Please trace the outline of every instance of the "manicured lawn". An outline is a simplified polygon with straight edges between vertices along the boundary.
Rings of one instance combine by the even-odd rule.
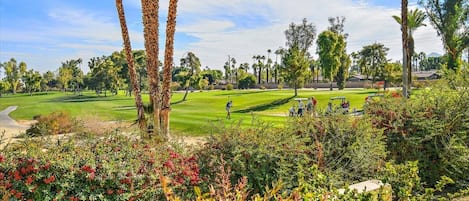
[[[207,91],[190,93],[186,101],[182,102],[183,93],[174,93],[172,98],[171,127],[173,133],[196,136],[210,134],[211,124],[219,122],[228,125],[242,120],[241,126],[250,125],[253,117],[271,123],[275,126],[281,126],[285,121],[288,110],[295,102],[293,95],[293,90],[234,90],[232,91]],[[17,110],[10,114],[14,119],[32,119],[35,115],[46,114],[56,111],[68,111],[73,116],[85,118],[90,117],[98,117],[104,120],[114,120],[131,121],[135,120],[136,114],[133,97],[127,97],[121,94],[114,96],[98,96],[91,92],[86,92],[81,96],[70,93],[51,92],[47,93],[40,93],[30,96],[25,94],[5,95],[0,99],[0,111],[11,105],[19,106]],[[329,91],[306,89],[299,91],[298,98],[309,98],[314,95],[318,101],[318,109],[325,110],[330,97],[339,96],[344,96],[351,102],[351,108],[361,109],[367,95],[376,91],[374,90],[362,90],[358,89],[339,91]],[[226,119],[225,105],[228,100],[233,100],[232,117],[231,121]],[[144,95],[143,99],[147,102],[148,96]],[[334,103],[339,104],[339,100]]]

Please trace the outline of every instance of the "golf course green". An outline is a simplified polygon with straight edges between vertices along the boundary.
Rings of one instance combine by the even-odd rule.
[[[264,90],[255,89],[251,90],[209,91],[197,91],[189,93],[186,101],[182,101],[183,92],[174,92],[172,99],[171,128],[173,133],[180,135],[200,136],[209,134],[214,123],[229,125],[241,122],[241,127],[251,124],[253,118],[268,122],[275,126],[281,126],[286,119],[290,107],[296,103],[295,98],[309,98],[313,96],[318,100],[318,110],[324,110],[331,97],[344,96],[350,101],[350,108],[362,109],[365,97],[376,92],[376,90],[354,89],[336,91],[305,89],[299,90],[298,96],[294,98],[294,90]],[[15,105],[19,108],[9,115],[16,120],[30,120],[37,115],[44,115],[56,111],[67,111],[74,117],[86,118],[91,117],[97,118],[103,121],[134,121],[136,117],[134,98],[125,96],[122,90],[118,95],[110,96],[99,96],[90,90],[78,95],[68,92],[59,92],[37,93],[32,96],[27,94],[5,95],[0,98],[0,111],[9,106]],[[231,99],[233,103],[231,119],[226,119],[225,105]],[[149,99],[148,95],[144,94],[143,98],[146,103]],[[337,100],[332,102],[337,106],[341,102]]]

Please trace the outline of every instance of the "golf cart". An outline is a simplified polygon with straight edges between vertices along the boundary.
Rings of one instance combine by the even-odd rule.
[[[349,112],[350,106],[350,102],[343,96],[340,96],[336,97],[331,97],[327,108],[326,113],[336,113],[334,112],[346,114]]]

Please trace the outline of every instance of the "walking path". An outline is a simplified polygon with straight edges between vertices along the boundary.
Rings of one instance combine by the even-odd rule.
[[[9,106],[4,110],[0,112],[0,142],[1,140],[0,148],[6,145],[4,144],[17,140],[13,138],[17,136],[20,134],[25,132],[29,127],[30,126],[18,124],[18,122],[17,122],[9,116],[10,113],[17,109],[17,106]]]

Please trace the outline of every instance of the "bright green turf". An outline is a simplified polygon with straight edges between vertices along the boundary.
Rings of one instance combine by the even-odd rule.
[[[293,90],[235,90],[227,91],[194,92],[189,94],[186,101],[180,102],[184,93],[174,93],[172,99],[171,128],[174,133],[188,135],[203,135],[208,134],[211,127],[210,122],[216,122],[221,121],[228,124],[242,120],[242,126],[250,124],[253,116],[264,121],[270,122],[276,126],[281,126],[289,109],[295,102],[293,98]],[[134,106],[133,97],[125,97],[122,93],[116,96],[98,96],[91,92],[85,92],[81,97],[70,93],[50,92],[37,94],[30,96],[25,94],[7,95],[0,98],[0,111],[12,104],[20,107],[10,115],[16,119],[30,119],[39,114],[46,114],[56,111],[64,110],[70,112],[72,116],[89,117],[98,117],[104,120],[116,120],[133,121],[136,117]],[[318,101],[318,109],[324,109],[330,97],[339,96],[345,96],[351,103],[351,108],[361,108],[367,95],[376,91],[359,89],[339,91],[329,91],[306,89],[298,91],[298,98],[308,98],[314,95]],[[226,120],[225,104],[229,99],[233,100],[232,119]],[[143,99],[148,101],[148,96],[144,94]],[[334,102],[339,105],[339,100]]]

